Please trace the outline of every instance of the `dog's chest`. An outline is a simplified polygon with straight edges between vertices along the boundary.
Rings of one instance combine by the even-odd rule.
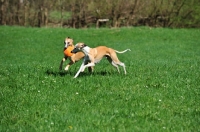
[[[85,55],[88,55],[90,51],[90,48],[89,47],[85,47],[81,50],[83,51]]]
[[[90,61],[90,59],[88,55],[85,55],[85,61]]]
[[[86,60],[83,60],[87,63],[92,61],[91,60],[89,56],[87,54],[84,59]],[[99,63],[100,62],[102,58],[97,58],[99,59],[95,58],[94,61],[94,63]]]

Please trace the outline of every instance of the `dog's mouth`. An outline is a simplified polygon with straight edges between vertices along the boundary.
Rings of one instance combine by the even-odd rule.
[[[76,48],[75,48],[70,52],[72,53],[76,53],[80,50]]]

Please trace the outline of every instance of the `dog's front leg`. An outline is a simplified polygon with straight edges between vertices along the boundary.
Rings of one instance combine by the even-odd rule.
[[[79,70],[74,77],[75,78],[79,75],[81,71],[84,66],[84,60]]]
[[[62,70],[63,62],[68,58],[64,57],[61,61],[59,68],[59,70]]]
[[[84,68],[95,66],[95,64],[93,63],[88,63],[88,64],[83,66],[81,70],[82,72],[86,69]]]
[[[84,62],[84,66],[82,67],[81,72],[84,72],[85,68],[85,65],[89,64],[87,63],[89,62],[85,60]]]
[[[67,71],[71,65],[75,63],[72,59],[69,64],[68,62],[68,64],[65,68],[65,71]]]

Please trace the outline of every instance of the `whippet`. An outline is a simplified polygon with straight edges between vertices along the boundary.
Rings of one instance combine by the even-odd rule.
[[[64,41],[64,48],[63,53],[64,51],[64,56],[62,60],[61,61],[59,69],[62,70],[63,62],[65,62],[67,59],[68,57],[70,61],[68,64],[65,68],[66,72],[68,70],[71,65],[80,60],[83,58],[84,58],[85,54],[83,52],[71,53],[71,50],[75,49],[74,48],[73,39],[72,39],[69,37],[67,37]],[[89,67],[88,69],[91,73],[93,70],[93,68]]]
[[[77,43],[75,46],[74,50],[72,50],[72,53],[75,53],[79,51],[82,51],[85,55],[83,62],[79,70],[74,77],[75,79],[79,74],[79,73],[84,71],[86,67],[96,66],[95,65],[95,63],[99,62],[104,56],[106,56],[108,60],[113,66],[117,68],[118,72],[120,73],[118,66],[119,65],[123,67],[124,71],[125,75],[126,74],[126,70],[125,65],[124,63],[120,62],[117,56],[116,52],[119,53],[124,53],[128,51],[132,51],[129,49],[127,49],[123,51],[118,51],[111,48],[109,48],[105,46],[100,46],[95,48],[91,48],[85,44],[83,43]]]

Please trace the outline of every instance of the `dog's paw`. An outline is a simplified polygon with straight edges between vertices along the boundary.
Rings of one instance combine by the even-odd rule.
[[[84,72],[85,68],[84,66],[81,70],[81,72]]]
[[[67,67],[66,66],[65,71],[68,71],[69,68]]]

